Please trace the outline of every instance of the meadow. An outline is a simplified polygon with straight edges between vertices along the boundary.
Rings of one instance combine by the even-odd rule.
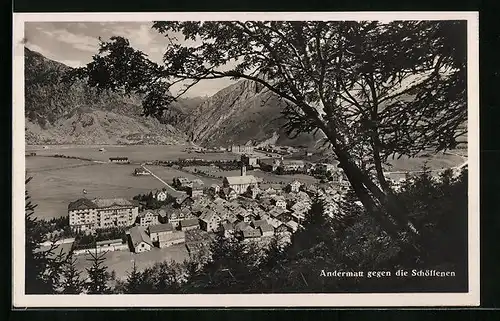
[[[153,189],[163,188],[163,184],[151,176],[132,176],[134,165],[102,164],[87,162],[82,162],[76,168],[71,160],[56,158],[50,158],[52,169],[45,166],[45,160],[40,161],[38,156],[26,158],[27,177],[33,177],[27,187],[34,203],[38,205],[35,212],[37,217],[45,219],[67,215],[67,208],[69,203],[81,197],[93,198],[97,197],[104,198],[114,198],[118,197],[131,198],[140,193],[146,193]],[[82,194],[85,188],[88,194]]]
[[[104,254],[105,262],[109,272],[115,271],[116,275],[116,278],[125,279],[133,267],[134,261],[138,270],[143,270],[157,262],[170,261],[181,263],[189,257],[185,244],[179,244],[164,248],[152,248],[151,251],[140,253],[133,253],[127,250],[121,251],[108,252]],[[88,253],[77,256],[76,266],[78,270],[83,272],[84,277],[86,274],[86,269],[91,267],[92,262],[88,260],[92,258]]]

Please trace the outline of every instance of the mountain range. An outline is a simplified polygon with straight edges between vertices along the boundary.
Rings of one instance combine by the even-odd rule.
[[[83,81],[77,81],[70,85],[63,80],[64,74],[72,68],[50,59],[25,47],[25,134],[27,144],[124,144],[178,144],[193,143],[207,147],[237,144],[256,144],[269,143],[311,146],[317,143],[322,137],[303,134],[291,141],[282,129],[285,120],[281,114],[284,104],[273,93],[251,81],[243,80],[224,88],[211,97],[183,98],[174,103],[160,120],[153,118],[142,116],[141,96],[135,95],[128,95],[117,93],[98,93]]]

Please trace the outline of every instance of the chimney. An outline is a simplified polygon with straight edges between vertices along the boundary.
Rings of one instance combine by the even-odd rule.
[[[246,176],[246,167],[247,166],[243,165],[241,167],[241,176]]]

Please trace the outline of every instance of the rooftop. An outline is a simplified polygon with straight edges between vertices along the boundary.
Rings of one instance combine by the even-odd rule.
[[[152,233],[157,233],[162,232],[173,231],[173,225],[170,223],[164,223],[166,224],[161,224],[149,226],[149,232]]]
[[[82,198],[68,204],[68,210],[88,209],[93,209],[97,208],[96,204],[90,200],[86,198]]]
[[[198,219],[185,219],[187,220],[182,220],[180,223],[181,226],[184,227],[191,226],[195,226],[199,224]]]
[[[230,185],[234,185],[253,184],[257,184],[258,182],[258,180],[252,175],[246,175],[244,176],[239,176],[225,177],[225,179]]]
[[[274,228],[270,224],[266,223],[262,225],[261,225],[258,227],[262,233],[267,232],[274,232]]]
[[[135,206],[132,202],[123,198],[105,199],[98,199],[98,198],[93,200],[93,202],[97,207],[102,208],[117,206],[130,207]]]

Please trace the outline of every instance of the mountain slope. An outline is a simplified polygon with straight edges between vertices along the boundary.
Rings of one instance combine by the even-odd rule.
[[[218,92],[203,103],[179,125],[195,143],[209,147],[263,142],[278,144],[299,145],[314,145],[321,137],[314,137],[304,134],[293,140],[288,139],[282,127],[286,121],[281,112],[286,105],[275,94],[252,81],[244,80],[227,87]]]
[[[88,87],[84,82],[78,81],[71,85],[66,84],[62,79],[64,74],[72,68],[49,59],[36,52],[25,48],[25,90],[26,144],[146,144],[185,143],[186,135],[174,127],[176,123],[182,121],[188,113],[182,110],[182,102],[176,103],[165,116],[163,121],[141,116],[142,109],[140,96],[127,96],[117,93],[105,93],[98,95],[96,91]]]

